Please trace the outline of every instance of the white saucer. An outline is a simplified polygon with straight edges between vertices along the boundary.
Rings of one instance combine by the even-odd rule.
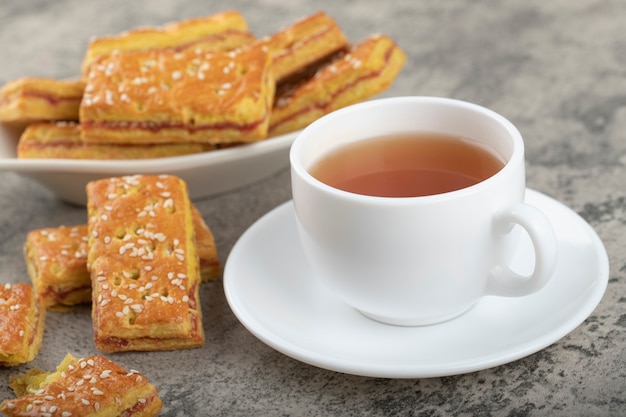
[[[423,327],[398,327],[379,323],[369,319],[337,300],[314,279],[299,245],[292,202],[287,202],[268,213],[246,231],[233,248],[225,265],[224,282],[226,296],[232,310],[245,327],[263,342],[286,355],[315,366],[345,373],[374,377],[415,378],[443,376],[471,372],[507,363],[539,351],[571,332],[589,316],[601,300],[608,282],[609,266],[605,248],[594,230],[578,215],[560,203],[533,190],[527,190],[525,201],[543,210],[554,224],[559,244],[559,259],[554,278],[538,293],[522,298],[485,297],[470,311],[457,319],[441,324]],[[531,249],[525,241],[515,262],[533,262]]]

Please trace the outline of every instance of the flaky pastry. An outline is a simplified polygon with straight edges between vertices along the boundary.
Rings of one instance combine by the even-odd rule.
[[[68,120],[77,120],[79,116],[78,110],[83,94],[85,84],[81,81],[61,81],[47,78],[23,77],[5,84],[0,91],[0,121],[7,122],[22,122]]]
[[[209,45],[211,50],[231,50],[250,42],[255,38],[249,32],[248,25],[242,14],[237,11],[225,11],[204,17],[188,19],[170,23],[160,27],[150,27],[138,28],[121,33],[117,35],[96,37],[90,41],[82,63],[82,74],[86,75],[89,71],[89,67],[99,56],[134,50],[166,49],[203,48]]]
[[[303,71],[312,65],[316,65],[336,53],[346,49],[349,45],[349,41],[335,21],[329,16],[323,12],[319,12],[298,20],[291,25],[269,36],[259,40],[258,43],[265,46],[270,52],[273,59],[272,68],[277,85],[281,83]]]
[[[146,376],[134,370],[129,371],[105,357],[99,356],[91,356],[79,359],[69,353],[53,373],[39,370],[33,370],[10,378],[10,386],[18,397],[14,399],[6,399],[0,405],[0,411],[11,417],[41,416],[78,417],[102,417],[106,416],[149,417],[158,415],[162,407],[162,401],[155,386],[148,382]]]
[[[92,285],[92,316],[96,348],[106,352],[133,350],[164,350],[199,347],[205,342],[198,293],[200,281],[198,259],[193,237],[192,211],[185,182],[177,177],[164,175],[157,176],[138,175],[93,181],[87,184],[89,241],[88,264]]]
[[[24,247],[24,255],[28,272],[37,295],[45,308],[60,309],[64,306],[69,306],[86,302],[91,300],[91,281],[86,266],[88,247],[87,225],[79,226],[64,226],[56,228],[37,229],[29,232]]]
[[[207,53],[190,50],[179,52],[169,51],[135,51],[115,54],[94,62],[87,78],[87,84],[80,109],[81,128],[83,140],[89,143],[169,143],[196,142],[213,144],[257,141],[266,137],[275,88],[274,80],[270,69],[271,57],[263,48],[257,46],[243,48],[226,53]]]
[[[45,310],[42,303],[36,296],[35,292],[30,284],[22,283],[10,284],[0,284],[0,366],[15,366],[33,360],[41,345],[44,330]]]
[[[32,230],[28,233],[24,247],[24,254],[28,272],[38,297],[46,309],[64,310],[73,305],[92,302],[90,275],[87,268],[88,236],[88,225],[79,225],[77,226],[65,226]],[[198,256],[202,281],[214,280],[219,277],[221,269],[213,234],[196,207],[192,203],[192,219],[195,235],[195,243]]]
[[[276,93],[276,101],[272,110],[269,135],[274,136],[302,128],[323,115],[340,108],[366,99],[387,89],[396,77],[406,60],[405,54],[392,39],[384,35],[374,35],[355,45],[346,53],[320,68],[311,78],[299,80],[293,84],[282,85]]]
[[[97,144],[87,143],[82,140],[80,124],[69,122],[56,122],[54,123],[37,123],[28,125],[20,137],[17,148],[17,157],[24,159],[39,159],[43,158],[58,159],[85,159],[118,160],[156,158],[194,154],[216,149],[215,145],[196,143],[134,144]]]

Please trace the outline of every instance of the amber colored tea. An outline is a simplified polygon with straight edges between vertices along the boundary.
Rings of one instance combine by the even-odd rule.
[[[490,177],[503,168],[504,162],[495,152],[483,146],[466,139],[447,135],[426,133],[408,133],[376,137],[358,141],[333,150],[316,162],[310,170],[311,175],[330,186],[350,192],[366,195],[386,197],[409,197],[431,195],[453,191],[474,185]]]

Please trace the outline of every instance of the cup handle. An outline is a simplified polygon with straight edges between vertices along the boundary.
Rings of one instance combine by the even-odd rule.
[[[528,234],[532,243],[535,255],[535,269],[529,276],[522,276],[511,269],[509,265],[499,264],[492,269],[487,285],[486,294],[501,296],[516,297],[531,294],[541,289],[549,280],[555,271],[558,251],[556,237],[552,225],[543,212],[536,208],[527,204],[520,203],[495,216],[494,232],[499,236],[503,236],[509,233],[515,224],[521,226]]]

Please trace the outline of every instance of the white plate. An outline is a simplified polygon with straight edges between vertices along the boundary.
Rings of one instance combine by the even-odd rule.
[[[285,203],[264,216],[244,233],[233,248],[225,265],[224,284],[227,299],[234,313],[247,329],[266,344],[291,357],[322,368],[352,374],[377,377],[402,378],[436,377],[471,372],[507,363],[539,351],[571,332],[589,316],[601,300],[608,282],[609,265],[605,248],[594,230],[578,215],[560,203],[535,191],[527,190],[526,201],[544,210],[555,226],[559,247],[559,259],[554,278],[539,292],[523,298],[484,297],[471,311],[456,319],[442,324],[422,327],[397,327],[372,321],[334,298],[312,276],[298,242],[292,202]],[[534,261],[529,241],[526,237],[513,264],[520,266]]]
[[[298,131],[247,145],[191,155],[141,160],[82,160],[60,159],[16,159],[16,147],[21,130],[20,126],[0,125],[0,171],[13,171],[37,181],[51,190],[61,199],[76,204],[84,205],[86,201],[85,187],[87,182],[95,179],[132,174],[170,174],[179,176],[187,182],[192,199],[200,198],[227,191],[252,183],[272,174],[287,166],[289,149]]]

